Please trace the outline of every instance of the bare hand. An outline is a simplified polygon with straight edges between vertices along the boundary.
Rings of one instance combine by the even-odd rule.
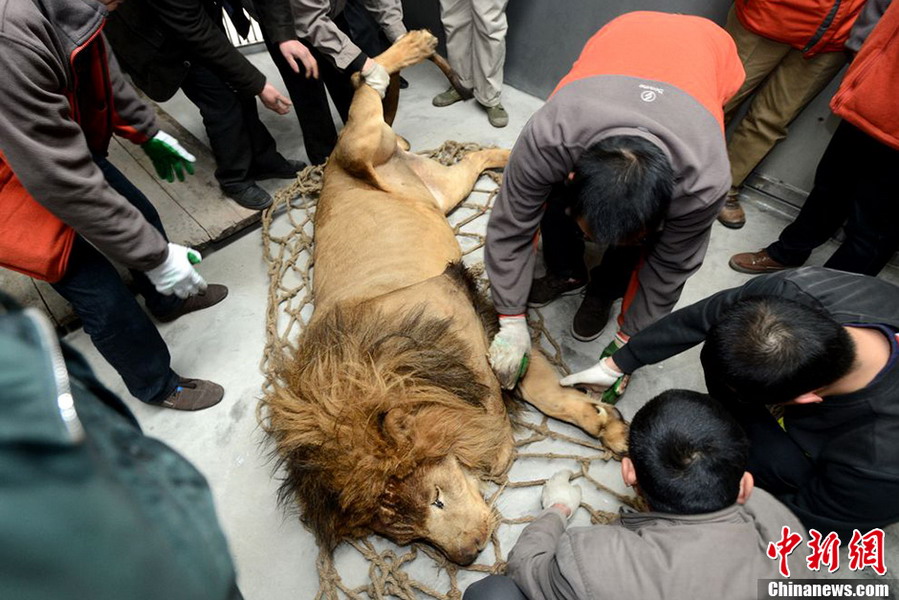
[[[289,100],[278,91],[275,87],[268,83],[266,83],[263,89],[258,95],[264,106],[280,115],[288,114],[291,104]]]
[[[317,62],[307,47],[298,40],[290,40],[279,43],[279,47],[282,54],[294,72],[299,73],[300,71],[297,59],[301,62],[305,70],[305,74],[306,78],[312,77],[313,79],[317,79],[319,75]]]

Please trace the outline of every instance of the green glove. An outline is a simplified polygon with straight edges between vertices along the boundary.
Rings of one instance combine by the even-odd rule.
[[[616,380],[614,384],[604,391],[601,398],[602,402],[613,405],[616,404],[625,391],[630,378],[630,374],[626,374]],[[619,333],[613,339],[605,348],[601,353],[600,360],[613,355],[628,342],[620,336],[623,335]]]
[[[628,373],[617,379],[614,384],[604,391],[601,398],[602,402],[612,405],[616,404],[617,402],[624,393],[629,382],[630,376]]]
[[[161,130],[148,141],[141,146],[152,161],[159,177],[173,183],[175,175],[179,181],[184,181],[184,169],[190,174],[194,174],[193,162],[197,159],[180,145],[178,141],[170,135]]]

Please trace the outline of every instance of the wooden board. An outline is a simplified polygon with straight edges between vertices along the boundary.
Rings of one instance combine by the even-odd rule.
[[[243,208],[223,195],[214,177],[215,161],[207,147],[156,104],[144,99],[155,108],[160,128],[172,135],[197,158],[195,176],[188,176],[185,181],[172,183],[159,179],[150,160],[139,146],[117,137],[112,140],[109,150],[109,159],[133,184],[145,194],[158,211],[169,238],[173,242],[208,251],[210,246],[257,222],[261,216],[259,212]],[[35,281],[24,275],[0,268],[0,288],[22,305],[36,307],[48,314],[57,326],[66,326],[77,319],[69,304],[44,282]],[[124,274],[125,269],[118,267]]]

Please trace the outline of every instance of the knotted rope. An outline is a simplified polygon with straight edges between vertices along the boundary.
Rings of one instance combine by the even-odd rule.
[[[420,543],[402,548],[376,536],[341,544],[333,554],[320,550],[317,560],[320,586],[315,600],[379,600],[383,598],[460,600],[464,587],[484,574],[504,572],[506,556],[521,527],[532,520],[539,506],[540,491],[547,477],[561,468],[569,468],[583,488],[587,482],[616,508],[621,503],[639,508],[635,498],[618,493],[599,480],[600,474],[593,471],[594,464],[608,462],[613,454],[584,433],[552,420],[529,407],[513,420],[516,426],[515,459],[508,473],[486,484],[486,499],[499,513],[512,511],[502,501],[525,490],[532,506],[518,516],[502,515],[486,549],[476,563],[464,568],[452,563],[432,547]],[[273,206],[264,213],[262,223],[264,254],[270,279],[266,319],[266,344],[262,367],[268,386],[273,381],[272,365],[294,343],[312,314],[313,238],[313,218],[322,183],[322,166],[303,169],[295,181],[275,194]],[[487,217],[501,183],[501,175],[488,171],[468,198],[448,217],[463,251],[463,261],[486,289],[487,285],[481,260]],[[534,338],[549,359],[562,373],[570,372],[563,362],[561,345],[551,335],[540,310],[530,310],[529,321]],[[439,149],[422,153],[446,165],[454,164],[468,153],[482,148],[478,145],[446,142]],[[516,465],[537,459],[549,463],[535,479],[516,475]],[[607,523],[618,517],[616,512],[591,506],[586,500],[581,506],[588,511],[592,524]],[[360,572],[360,558],[367,567],[367,573]],[[554,451],[539,450],[550,445]],[[298,589],[298,597],[308,597]]]

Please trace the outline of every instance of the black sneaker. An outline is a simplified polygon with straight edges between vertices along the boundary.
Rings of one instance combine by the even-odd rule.
[[[534,308],[539,308],[545,306],[561,296],[578,293],[586,286],[586,279],[562,278],[549,273],[543,277],[539,278],[533,280],[530,292],[528,298],[528,306]]]
[[[269,207],[272,203],[272,197],[264,190],[256,184],[237,190],[232,190],[223,188],[223,192],[229,197],[242,206],[252,210],[262,210]]]
[[[614,299],[598,296],[585,296],[579,308],[574,317],[571,328],[572,337],[583,342],[589,342],[599,337],[608,323],[610,312]]]

